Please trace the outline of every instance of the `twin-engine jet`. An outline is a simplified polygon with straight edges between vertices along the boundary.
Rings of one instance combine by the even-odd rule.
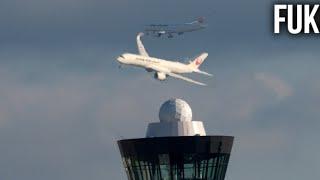
[[[149,72],[154,72],[154,78],[163,81],[169,76],[189,82],[200,85],[204,86],[207,84],[202,83],[180,75],[182,73],[191,73],[193,72],[209,76],[213,76],[206,72],[199,70],[199,66],[204,62],[208,55],[208,53],[203,53],[188,64],[184,64],[176,61],[171,61],[157,58],[149,56],[142,43],[140,38],[144,33],[139,33],[136,38],[139,54],[124,53],[117,58],[117,61],[123,64],[135,66],[140,67],[145,69]]]
[[[163,35],[167,35],[168,38],[172,38],[174,34],[182,35],[183,34],[186,32],[190,32],[200,30],[205,28],[208,26],[204,23],[204,19],[201,17],[196,20],[192,22],[188,23],[180,24],[151,24],[146,26],[145,28],[145,32],[148,36],[149,34],[159,37]]]

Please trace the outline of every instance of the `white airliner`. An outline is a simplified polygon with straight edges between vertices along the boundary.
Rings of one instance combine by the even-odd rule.
[[[196,84],[205,86],[206,84],[199,82],[183,76],[178,74],[185,73],[191,73],[193,72],[203,74],[209,76],[213,76],[206,72],[199,70],[199,66],[204,62],[208,55],[208,53],[203,53],[188,64],[184,64],[179,62],[166,60],[161,59],[149,56],[142,43],[140,38],[144,33],[139,33],[137,36],[137,43],[139,54],[124,53],[117,58],[117,61],[123,64],[135,66],[140,67],[145,69],[149,72],[155,72],[154,77],[155,78],[162,81],[166,79],[168,75],[169,76]]]

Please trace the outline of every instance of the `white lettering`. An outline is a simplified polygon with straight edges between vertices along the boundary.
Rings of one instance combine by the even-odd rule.
[[[314,17],[319,7],[318,3],[317,5],[314,6],[310,14],[310,7],[309,5],[305,5],[304,10],[304,32],[306,33],[310,33],[310,23],[313,29],[313,32],[318,33],[319,33],[319,31],[316,23]]]
[[[280,4],[278,5],[274,5],[274,33],[280,33],[280,22],[285,22],[285,18],[284,17],[280,17],[280,10],[282,9],[284,9],[282,10],[287,9],[287,5]]]
[[[301,32],[302,28],[302,5],[297,5],[297,13],[296,26],[297,26],[294,30],[293,23],[294,19],[293,18],[293,5],[288,5],[288,31],[292,34],[297,34]]]

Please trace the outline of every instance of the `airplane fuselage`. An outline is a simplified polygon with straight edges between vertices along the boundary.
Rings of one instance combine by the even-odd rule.
[[[203,29],[207,26],[206,25],[200,24],[182,24],[180,25],[150,25],[144,30],[147,32],[158,32],[175,33],[180,33],[196,31],[202,29]]]
[[[146,69],[149,72],[154,72],[154,78],[158,80],[163,81],[169,76],[178,79],[186,81],[195,84],[205,86],[206,84],[189,78],[181,75],[183,73],[190,73],[194,72],[210,76],[212,75],[203,71],[199,70],[199,67],[207,57],[209,53],[203,53],[195,58],[194,60],[189,62],[189,64],[184,64],[177,61],[173,61],[151,57],[150,56],[144,47],[143,43],[142,43],[140,38],[144,33],[139,33],[136,38],[138,50],[139,54],[125,53],[119,56],[117,60],[120,64],[124,64],[138,67]]]
[[[169,70],[170,72],[177,73],[190,73],[194,71],[194,69],[186,64],[181,63],[157,58],[153,57],[148,57],[135,54],[127,53],[125,53],[120,56],[117,59],[120,63],[140,67],[147,69],[150,65],[154,65],[164,69],[164,71]]]

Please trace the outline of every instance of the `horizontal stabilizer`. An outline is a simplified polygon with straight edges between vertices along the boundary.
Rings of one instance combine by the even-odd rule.
[[[199,70],[198,71],[194,71],[194,72],[205,75],[210,76],[214,76],[212,74]]]

